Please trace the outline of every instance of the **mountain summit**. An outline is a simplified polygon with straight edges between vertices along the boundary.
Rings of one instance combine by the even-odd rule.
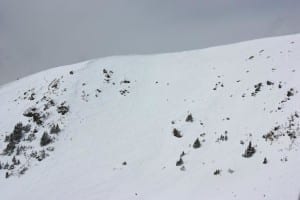
[[[280,37],[263,39],[193,51],[157,55],[112,57],[92,60],[72,65],[47,70],[0,87],[0,187],[1,199],[53,200],[58,199],[86,200],[111,199],[236,199],[297,199],[300,191],[299,155],[300,119],[300,34]]]

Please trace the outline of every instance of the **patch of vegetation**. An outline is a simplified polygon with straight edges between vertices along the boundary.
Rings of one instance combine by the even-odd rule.
[[[9,142],[8,143],[6,147],[3,151],[5,155],[11,155],[14,151],[16,147],[17,144],[20,143],[21,140],[24,136],[24,134],[29,132],[31,128],[31,126],[30,125],[22,126],[24,125],[20,122],[16,124],[13,131],[10,135],[6,136],[5,141],[5,142]]]
[[[257,93],[260,92],[263,85],[261,82],[259,83],[255,85],[254,84],[255,91],[251,93],[252,96],[256,96]]]
[[[294,89],[292,87],[289,91],[288,89],[287,96],[288,97],[294,96]]]
[[[61,130],[58,124],[55,125],[54,123],[51,127],[50,132],[50,134],[58,134]]]
[[[188,122],[193,122],[194,120],[192,114],[190,114],[186,117],[185,121]]]
[[[67,103],[65,102],[61,103],[57,108],[57,112],[63,115],[64,115],[69,112],[69,106],[65,104]]]
[[[246,158],[250,158],[251,157],[256,153],[256,150],[252,145],[251,141],[250,141],[247,147],[247,148],[242,156]]]
[[[274,127],[272,130],[262,136],[266,141],[268,141],[272,142],[277,140],[282,137],[287,136],[289,137],[291,141],[295,140],[300,133],[299,116],[300,115],[296,112],[292,114],[291,114],[286,123],[279,126],[279,125]]]
[[[49,100],[48,101],[44,106],[44,110],[43,108],[44,111],[50,108],[51,107],[55,106],[55,104],[54,100],[51,99]]]
[[[126,96],[126,94],[127,94],[131,93],[126,89],[121,90],[119,91],[121,95]]]
[[[265,157],[263,161],[263,164],[267,164],[268,162],[267,158]]]
[[[227,133],[229,132],[225,131],[224,136],[222,133],[221,135],[217,140],[217,142],[226,141],[228,140],[228,136]]]
[[[130,82],[131,81],[124,79],[126,80],[124,80],[119,83],[124,84],[129,84]]]
[[[51,143],[52,141],[52,139],[47,132],[44,132],[41,138],[40,144],[41,146],[45,146]]]
[[[111,71],[109,71],[105,69],[103,69],[103,72],[105,79],[104,79],[106,83],[109,83],[113,73],[113,71],[109,70]]]
[[[216,169],[213,174],[216,175],[220,175],[221,174],[221,170],[220,169]]]
[[[26,117],[29,117],[33,119],[33,120],[37,125],[41,125],[43,124],[43,120],[45,117],[44,115],[40,114],[36,108],[34,107],[28,109],[22,114]]]
[[[201,144],[199,138],[198,138],[194,141],[193,146],[193,148],[196,149],[201,147]]]
[[[181,157],[177,162],[176,160],[176,166],[180,166],[184,164],[183,160],[182,159]]]
[[[178,138],[181,138],[182,136],[181,132],[177,129],[175,127],[173,130],[173,135]]]

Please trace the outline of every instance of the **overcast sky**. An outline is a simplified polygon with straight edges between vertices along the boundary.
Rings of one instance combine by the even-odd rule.
[[[202,48],[257,38],[295,33],[300,32],[300,0],[0,0],[0,85],[22,76],[53,67],[105,56],[132,54],[143,54],[178,51]]]

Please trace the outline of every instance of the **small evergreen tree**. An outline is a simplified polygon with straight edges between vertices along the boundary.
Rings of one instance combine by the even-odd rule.
[[[182,136],[180,132],[180,131],[175,128],[173,130],[173,135],[178,138],[181,138]]]
[[[21,148],[18,146],[16,150],[16,154],[17,156],[20,155],[21,151]]]
[[[22,127],[23,131],[26,133],[27,133],[31,130],[31,126],[32,125],[28,124],[27,125]]]
[[[176,166],[180,166],[184,164],[183,160],[182,159],[181,157],[176,163]]]
[[[221,171],[222,170],[218,169],[214,171],[214,175],[220,175]]]
[[[14,142],[9,142],[4,150],[4,154],[7,155],[11,155],[13,153],[16,146]]]
[[[22,130],[23,132],[23,126],[21,122],[19,124],[18,122],[15,126],[13,131],[10,136],[9,141],[10,142],[19,143],[23,136]]]
[[[45,146],[52,142],[52,139],[47,132],[44,132],[41,138],[40,144],[41,146]]]
[[[263,161],[263,164],[267,164],[268,162],[266,156]]]
[[[198,138],[197,138],[193,144],[193,148],[196,148],[194,149],[199,148],[201,147],[201,144]]]
[[[189,114],[186,118],[186,120],[184,121],[189,122],[193,122],[194,121],[193,118],[192,114]]]
[[[242,156],[246,158],[252,157],[253,155],[254,153],[255,155],[256,150],[252,145],[251,141],[250,141],[247,148]]]
[[[185,156],[186,155],[184,151],[183,150],[180,156],[181,157]]]
[[[57,107],[57,112],[63,115],[64,115],[69,112],[69,106],[65,105],[66,102],[63,103]]]
[[[41,150],[37,156],[36,157],[37,160],[40,161],[41,161],[46,158],[47,154],[46,154],[45,150]]]
[[[61,131],[59,126],[57,123],[56,125],[52,125],[51,129],[50,130],[50,134],[57,134]]]
[[[4,169],[8,169],[9,168],[9,164],[7,162],[4,166]]]
[[[12,159],[13,164],[16,164],[17,162],[16,158],[15,157],[14,155]]]
[[[9,178],[10,174],[7,172],[6,171],[5,177],[6,179]]]

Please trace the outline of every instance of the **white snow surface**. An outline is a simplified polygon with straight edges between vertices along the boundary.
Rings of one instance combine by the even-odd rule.
[[[155,55],[108,57],[56,68],[41,72],[2,86],[0,90],[0,151],[4,150],[7,144],[4,137],[11,133],[18,122],[31,125],[31,131],[23,134],[22,141],[16,145],[27,145],[27,149],[18,156],[15,151],[10,155],[0,154],[0,163],[11,162],[13,155],[22,162],[13,169],[0,169],[0,198],[10,200],[83,200],[119,200],[140,199],[144,200],[173,199],[248,199],[297,200],[300,192],[299,118],[300,104],[300,34],[257,40],[193,51]],[[40,147],[40,138],[44,131],[49,131],[50,124],[60,124],[61,132],[53,136],[54,140],[44,147]],[[42,125],[38,125],[22,114],[33,106],[46,115]],[[280,126],[281,135],[272,140],[267,140],[262,137],[276,127]],[[49,155],[41,161],[29,155],[33,151],[39,151],[44,149]],[[250,158],[242,157],[250,141],[255,148],[255,152]],[[57,112],[57,106],[65,101],[69,108],[69,112],[63,115]],[[52,99],[56,104],[43,112],[46,99]],[[30,142],[25,139],[37,127],[36,140]],[[201,148],[193,148],[193,143],[198,137],[201,143]],[[183,165],[175,166],[184,150]],[[175,137],[172,132],[174,128],[180,131],[181,138]],[[263,83],[259,91],[252,95],[257,83]],[[192,114],[193,122],[185,122],[187,114]],[[24,175],[19,174],[20,167],[28,167]],[[287,124],[293,115],[293,125]],[[292,92],[293,96],[287,97],[288,90]],[[287,136],[291,131],[296,138]],[[34,93],[32,101],[27,97]],[[267,158],[267,164],[263,164],[263,159]],[[4,178],[7,171],[11,176]],[[55,79],[58,84],[52,88]],[[219,138],[226,135],[226,141]],[[214,174],[219,169],[221,174]]]

